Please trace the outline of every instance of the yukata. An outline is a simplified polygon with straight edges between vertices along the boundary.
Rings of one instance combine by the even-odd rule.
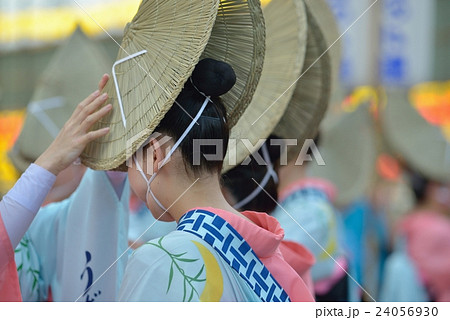
[[[285,233],[278,222],[267,214],[247,211],[242,213],[249,221],[230,212],[213,208],[197,208],[188,212],[180,218],[176,230],[163,237],[151,241],[137,249],[129,259],[119,296],[119,301],[314,301],[306,285],[295,269],[288,264],[284,256],[289,254],[289,250],[284,250],[282,242]],[[294,261],[296,255],[290,251],[289,260]]]
[[[420,210],[406,215],[400,225],[398,242],[403,246],[398,246],[386,264],[386,274],[382,292],[382,301],[427,301],[450,302],[450,218],[434,211],[424,211]],[[411,290],[413,283],[415,290]]]
[[[30,225],[43,202],[55,181],[56,177],[51,173],[35,164],[31,164],[9,192],[4,197],[0,203],[0,301],[22,301],[21,296],[13,249],[18,243],[23,235]]]
[[[166,235],[176,229],[176,222],[166,222],[155,219],[150,211],[147,207],[136,195],[132,194],[130,197],[130,208],[129,227],[128,240],[130,244],[136,243],[133,248],[149,241]]]
[[[385,261],[384,268],[384,272],[380,290],[379,299],[380,302],[430,302],[427,291],[420,277],[419,272],[407,252],[406,245],[403,239],[397,239],[394,250]]]
[[[375,212],[373,208],[367,199],[361,199],[354,202],[343,211],[343,217],[345,237],[345,248],[349,258],[350,272],[357,283],[361,284],[368,293],[376,300],[379,295],[379,286],[384,276],[383,271],[385,261],[387,254],[388,238],[386,222],[382,218],[382,214]],[[350,286],[352,301],[361,301],[362,297],[362,291],[353,281]],[[371,297],[365,297],[367,300]]]
[[[129,186],[127,181],[123,182],[120,198],[112,185],[106,173],[102,171],[95,171],[88,169],[76,191],[67,199],[61,202],[53,203],[41,208],[34,221],[16,249],[15,258],[18,269],[23,301],[115,301],[128,257],[128,224]]]
[[[297,181],[288,186],[280,192],[279,197],[280,205],[270,214],[279,221],[281,226],[285,231],[286,239],[300,243],[312,252],[316,260],[316,264],[312,267],[311,272],[316,297],[325,295],[337,285],[340,292],[346,290],[347,283],[346,276],[347,262],[342,252],[340,241],[338,237],[338,218],[332,203],[335,196],[335,187],[325,180],[308,178]],[[337,297],[343,301],[347,301],[347,297]]]

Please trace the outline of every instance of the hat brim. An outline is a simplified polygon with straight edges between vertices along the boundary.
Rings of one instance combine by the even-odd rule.
[[[231,131],[230,139],[236,143],[230,143],[230,147],[224,161],[223,174],[240,163],[250,154],[258,150],[264,139],[270,135],[282,116],[287,107],[295,88],[293,85],[300,75],[303,66],[306,49],[307,35],[307,18],[304,3],[300,0],[272,0],[263,10],[266,27],[266,51],[264,64],[260,81],[250,104]]]
[[[340,206],[344,206],[365,195],[369,192],[375,174],[374,170],[377,156],[376,145],[376,139],[373,119],[369,111],[369,103],[363,103],[354,112],[348,113],[344,113],[331,125],[321,132],[321,142],[319,146],[320,153],[326,165],[320,165],[315,162],[311,163],[308,174],[313,177],[320,177],[328,180],[334,184],[338,191],[336,199],[336,204]]]
[[[331,70],[330,59],[326,51],[327,47],[324,36],[318,26],[315,18],[306,5],[306,9],[308,20],[308,37],[305,60],[302,72],[298,80],[289,105],[280,121],[273,132],[275,135],[284,139],[296,139],[297,145],[288,148],[288,159],[291,160],[297,156],[306,138],[314,138],[318,129],[318,127],[325,114],[329,104],[331,85]]]
[[[331,81],[332,87],[331,92],[333,93],[338,86],[341,57],[342,55],[341,37],[337,20],[326,0],[304,0],[307,6],[316,20],[317,23],[324,37],[327,48],[327,52],[330,58],[331,68]]]

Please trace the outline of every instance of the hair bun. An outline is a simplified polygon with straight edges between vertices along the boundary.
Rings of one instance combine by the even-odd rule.
[[[228,92],[233,87],[236,82],[236,75],[232,67],[228,63],[208,58],[204,58],[196,66],[191,77],[194,85],[201,92],[210,97],[218,97]]]

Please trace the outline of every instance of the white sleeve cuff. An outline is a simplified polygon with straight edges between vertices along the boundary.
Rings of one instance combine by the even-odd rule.
[[[13,248],[15,248],[29,227],[55,181],[56,176],[39,166],[32,163],[12,188],[3,198],[0,202],[0,213],[2,218]]]
[[[55,175],[43,168],[33,163],[28,168],[5,197],[8,196],[13,200],[20,204],[28,210],[37,213],[48,193],[51,189],[56,179]]]

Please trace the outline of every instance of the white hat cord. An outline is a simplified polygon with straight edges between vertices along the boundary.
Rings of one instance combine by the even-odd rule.
[[[205,101],[195,117],[190,124],[179,138],[163,160],[158,166],[158,169],[161,169],[170,159],[173,154],[195,125],[204,111],[209,102],[212,102],[211,99],[198,89],[193,83],[191,77],[190,80],[195,89],[203,96],[205,97]],[[120,110],[123,124],[126,129],[126,118],[124,110],[119,87],[116,75],[115,68],[118,65],[122,63],[137,57],[148,52],[146,49],[141,51],[137,52],[115,62],[112,69],[113,78],[118,100]],[[146,182],[147,186],[146,198],[146,202],[148,205],[148,194],[150,194],[154,200],[163,211],[168,211],[156,197],[152,191],[150,186],[153,181],[156,177],[157,172],[151,175],[150,179],[148,179],[142,168],[137,160],[136,155],[134,155],[133,158],[137,168],[143,178]]]
[[[180,138],[179,138],[163,160],[158,166],[160,170],[170,159],[170,158],[176,150],[192,129],[199,119],[210,101],[210,97],[208,97],[199,91],[205,97],[205,101],[195,117],[190,124],[183,133]],[[135,154],[133,157],[137,167],[137,169],[141,174],[147,184],[146,202],[148,205],[148,194],[150,194],[154,200],[162,210],[167,211],[167,210],[155,196],[151,189],[151,184],[156,177],[157,173],[152,174],[149,180],[137,160]]]
[[[115,70],[116,66],[122,63],[137,57],[143,54],[147,53],[147,50],[143,50],[136,53],[130,55],[117,61],[113,64],[112,71],[113,78],[118,101],[122,119],[123,124],[126,129],[126,119],[125,115],[121,96],[119,87]]]
[[[276,184],[277,182],[278,184],[278,176],[273,167],[266,144],[264,144],[261,149],[263,154],[264,161],[266,162],[267,170],[267,171],[264,177],[255,190],[246,197],[234,205],[234,208],[239,209],[241,208],[253,200],[262,190],[265,187],[269,181],[271,177],[272,177]]]

